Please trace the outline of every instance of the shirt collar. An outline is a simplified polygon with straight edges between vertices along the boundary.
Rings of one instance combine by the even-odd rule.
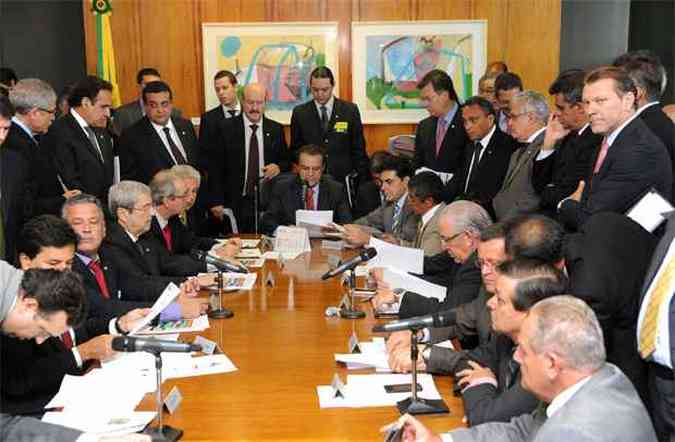
[[[33,140],[34,139],[34,135],[31,129],[15,115],[10,120],[14,123],[30,136]]]
[[[452,108],[448,111],[446,115],[438,119],[443,119],[445,122],[446,127],[449,127],[457,112],[459,107],[457,103],[455,101]]]
[[[169,118],[166,125],[162,126],[155,123],[150,120],[151,124],[155,129],[158,133],[162,133],[163,135],[163,129],[165,128],[169,128],[171,132],[176,132],[176,131],[171,118]]]
[[[223,110],[227,115],[228,111],[232,110],[236,111],[236,115],[239,115],[241,112],[241,106],[238,100],[237,101],[234,107],[228,107],[224,105],[221,105],[221,106]]]
[[[527,143],[529,144],[533,142],[540,134],[546,130],[546,126],[543,127],[536,131],[527,139]]]
[[[258,122],[256,123],[251,122],[248,118],[246,114],[242,112],[242,116],[244,121],[244,125],[246,130],[250,130],[250,125],[254,124],[258,125],[259,129],[260,129],[259,133],[262,133],[262,128],[264,117]]]
[[[125,229],[124,230],[124,231],[129,237],[132,241],[134,243],[136,243],[138,240],[138,238],[130,232]]]
[[[661,102],[658,101],[655,101],[648,103],[637,109],[636,114],[637,116],[647,108],[652,106],[657,105]]]
[[[406,192],[404,195],[399,198],[395,204],[397,205],[399,210],[402,209],[405,204],[408,193]]]
[[[483,148],[487,146],[489,143],[496,130],[496,124],[495,124],[485,137],[483,137],[480,141],[480,143]]]
[[[167,224],[168,224],[168,220],[162,217],[158,212],[153,209],[153,215],[156,219],[159,225],[160,229],[162,229],[162,231]]]
[[[549,405],[546,410],[546,414],[549,419],[566,404],[590,379],[591,375],[579,381],[561,392],[553,399]]]
[[[577,133],[577,135],[582,135],[585,131],[590,125],[590,122],[587,122]]]
[[[440,203],[434,206],[424,214],[423,214],[421,218],[423,226],[427,226],[426,225],[432,218],[436,212],[439,208],[441,204]]]
[[[636,112],[630,117],[621,125],[616,129],[609,134],[607,134],[606,139],[608,146],[611,146],[622,130],[631,122],[636,118],[638,117],[638,113]]]
[[[76,256],[82,261],[84,265],[88,267],[92,261],[97,260],[98,260],[98,256],[92,257],[76,252]]]
[[[334,103],[334,96],[331,96],[327,103],[324,105],[322,105],[326,107],[328,118],[331,116]],[[319,114],[319,117],[321,114],[321,105],[315,100],[314,99],[314,103]]]
[[[83,117],[73,108],[71,108],[70,111],[71,114],[80,126],[86,131],[86,127],[89,127],[89,125]]]

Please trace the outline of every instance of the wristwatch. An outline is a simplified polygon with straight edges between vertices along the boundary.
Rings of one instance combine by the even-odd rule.
[[[400,302],[402,297],[406,292],[406,290],[402,288],[396,288],[392,290],[392,291],[396,297],[397,302],[401,303]]]

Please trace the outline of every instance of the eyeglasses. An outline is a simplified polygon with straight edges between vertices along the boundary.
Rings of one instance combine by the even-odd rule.
[[[38,107],[38,110],[42,111],[49,114],[53,114],[52,115],[56,113],[56,108],[51,109],[41,108],[43,107]]]
[[[128,208],[128,210],[133,211],[145,212],[149,212],[151,210],[152,206],[152,204],[147,204],[141,207],[134,207]]]
[[[452,241],[464,233],[466,232],[464,231],[462,231],[458,233],[449,237],[440,236],[441,243],[446,244]]]
[[[497,268],[502,262],[500,261],[491,261],[478,258],[475,262],[476,267],[479,269],[493,270]]]
[[[523,112],[516,114],[507,113],[505,117],[509,120],[514,120],[521,116],[526,115],[530,113],[529,111],[525,111],[527,112]]]

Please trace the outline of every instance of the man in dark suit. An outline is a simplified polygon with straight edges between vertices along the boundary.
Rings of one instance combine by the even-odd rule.
[[[413,166],[414,170],[424,167],[440,172],[449,173],[457,173],[464,161],[465,149],[468,139],[462,123],[459,101],[451,79],[446,72],[435,69],[427,73],[420,81],[417,86],[420,91],[420,97],[430,116],[419,122],[416,131]]]
[[[481,205],[493,216],[492,200],[501,187],[508,168],[511,155],[516,147],[515,142],[510,136],[502,132],[496,125],[496,113],[489,101],[481,97],[472,97],[464,103],[461,110],[464,127],[470,141],[467,145],[463,164],[458,172],[447,185],[447,196],[450,201],[458,199],[471,200]]]
[[[113,184],[114,158],[112,137],[106,128],[112,102],[112,84],[90,75],[76,84],[69,98],[70,113],[56,120],[51,126],[44,140],[41,141],[41,148],[53,154],[59,175],[66,190],[77,189],[105,200],[108,189]]]
[[[264,117],[266,98],[266,88],[260,84],[252,83],[245,87],[242,101],[243,113],[236,117],[224,121],[220,133],[220,140],[213,159],[213,167],[211,171],[211,195],[210,210],[215,217],[223,221],[225,207],[233,208],[240,233],[250,233],[255,231],[255,210],[256,190],[259,190],[261,180],[268,180],[283,172],[288,171],[290,166],[289,153],[282,126],[277,122]]]
[[[385,159],[391,155],[388,151],[380,150],[372,154],[370,160],[370,174],[372,179],[360,184],[358,188],[354,205],[352,211],[355,219],[361,218],[369,213],[386,204],[386,197],[382,189],[382,183],[380,176]]]
[[[578,182],[584,178],[590,165],[591,157],[601,142],[601,136],[592,132],[581,98],[585,74],[583,70],[573,69],[561,73],[548,90],[554,98],[555,104],[554,112],[550,115],[540,154],[544,159],[535,162],[533,169],[533,184],[541,196],[540,207],[546,214],[555,217],[557,213],[557,207],[560,201],[575,190]]]
[[[296,225],[296,210],[333,210],[333,222],[343,224],[351,222],[351,215],[343,185],[324,174],[325,165],[324,161],[325,157],[321,147],[312,144],[301,147],[298,152],[299,175],[286,178],[283,182],[278,182],[273,189],[269,205],[262,217],[261,222],[263,232],[273,234],[279,225]]]
[[[635,107],[637,91],[633,82],[625,71],[613,67],[597,68],[586,77],[583,95],[593,132],[604,136],[603,142],[597,150],[585,180],[580,181],[576,191],[559,204],[559,219],[571,230],[579,228],[592,214],[603,211],[623,213],[645,192],[653,187],[670,201],[672,190],[672,163],[663,144],[635,114]]]
[[[674,259],[675,217],[671,214],[664,234],[654,252],[643,283],[640,298],[640,307],[637,325],[637,337],[638,349],[642,358],[648,363],[649,402],[656,431],[661,442],[672,442],[675,437],[675,301],[673,285],[675,280],[672,273]]]
[[[661,140],[668,152],[672,162],[673,173],[675,173],[675,125],[663,111],[659,102],[662,92],[662,81],[665,75],[665,70],[658,57],[646,51],[637,51],[618,57],[613,65],[624,69],[632,79],[637,89],[637,114],[652,132]],[[675,182],[672,193],[675,195]]]
[[[333,92],[335,81],[332,71],[327,67],[321,66],[314,69],[310,76],[310,89],[314,100],[294,107],[291,119],[291,149],[297,157],[300,147],[310,144],[321,146],[325,149],[326,161],[326,170],[329,175],[340,183],[344,183],[345,177],[356,170],[361,180],[369,180],[368,159],[366,154],[362,123],[358,108],[355,104],[334,97]]]
[[[122,133],[119,149],[121,175],[123,179],[138,181],[147,184],[158,171],[171,168],[174,164],[190,164],[196,167],[199,161],[197,139],[190,121],[177,117],[171,116],[173,94],[169,86],[165,82],[158,81],[147,84],[143,90],[143,98],[146,115],[141,119]]]

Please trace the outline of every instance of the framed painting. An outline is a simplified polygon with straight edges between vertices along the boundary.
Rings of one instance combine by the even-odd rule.
[[[463,100],[477,93],[478,81],[486,68],[487,48],[487,22],[483,20],[469,21],[372,22],[352,22],[352,88],[354,101],[358,104],[364,123],[374,124],[383,123],[416,123],[428,115],[423,106],[416,85],[426,73],[433,69],[442,69],[450,75],[459,98]]]
[[[204,68],[205,101],[207,110],[217,106],[219,102],[213,89],[213,76],[220,70],[229,70],[237,76],[240,92],[248,83],[261,83],[267,87],[267,99],[266,116],[284,124],[289,124],[292,108],[311,99],[309,87],[309,75],[316,66],[329,66],[337,79],[339,74],[338,65],[337,23],[331,22],[295,23],[275,23],[259,22],[257,23],[203,23],[202,28],[202,37]]]

